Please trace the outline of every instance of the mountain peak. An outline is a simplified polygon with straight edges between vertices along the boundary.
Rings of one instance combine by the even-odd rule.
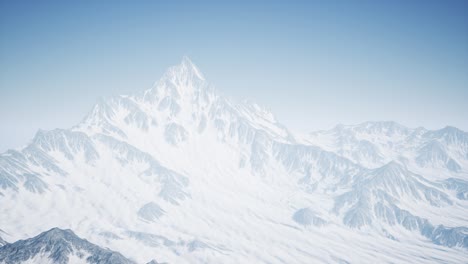
[[[70,234],[74,234],[72,230],[68,229],[61,229],[57,227],[55,227],[43,233],[46,234],[52,235],[59,234],[63,234],[67,233]]]
[[[177,65],[170,68],[169,71],[170,71],[175,74],[182,75],[189,75],[190,77],[194,77],[204,81],[205,79],[203,75],[199,69],[192,61],[189,57],[185,56],[183,56],[181,63]]]
[[[37,237],[39,237],[48,241],[51,240],[55,240],[64,239],[68,241],[70,241],[78,239],[78,237],[72,230],[68,229],[62,229],[55,227],[45,232],[44,232]]]
[[[143,100],[152,104],[158,104],[160,108],[166,108],[168,107],[174,110],[173,112],[178,112],[183,103],[180,101],[186,101],[189,105],[194,100],[203,96],[207,97],[207,94],[214,92],[209,85],[202,73],[189,57],[184,56],[179,64],[169,67],[160,79],[154,83],[153,87],[143,92],[142,98]]]
[[[203,90],[203,87],[207,87],[207,83],[204,76],[195,64],[186,56],[184,56],[178,65],[171,66],[155,84],[152,88],[146,91],[144,97],[152,101],[156,98],[168,96],[178,99],[186,95],[191,95],[198,90]]]
[[[196,67],[196,66],[188,56],[183,56],[180,64],[183,65],[187,66],[188,67]]]

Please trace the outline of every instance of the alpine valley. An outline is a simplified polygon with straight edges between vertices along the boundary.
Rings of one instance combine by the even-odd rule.
[[[200,71],[187,57],[180,64],[170,68],[151,89],[131,95],[119,96],[100,101],[80,123],[70,129],[40,130],[24,148],[0,154],[0,263],[319,263],[468,263],[468,133],[452,127],[433,130],[406,127],[394,122],[368,122],[357,125],[339,125],[330,130],[300,135],[291,132],[276,120],[272,113],[250,101],[235,102],[220,95],[205,79]]]

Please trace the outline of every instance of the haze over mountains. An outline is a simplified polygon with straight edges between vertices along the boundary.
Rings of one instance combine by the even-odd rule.
[[[369,263],[374,262],[462,263],[468,261],[468,133],[453,127],[432,130],[405,127],[394,122],[368,122],[353,126],[338,126],[330,130],[297,135],[278,122],[272,113],[250,101],[234,102],[218,94],[195,65],[185,57],[180,64],[170,68],[152,88],[133,95],[119,96],[100,101],[83,120],[73,128],[38,132],[29,144],[21,150],[10,150],[0,155],[0,237],[0,263],[26,263],[37,262],[66,263],[72,260],[93,263],[145,263],[151,260],[173,263],[310,263],[314,262]],[[50,247],[68,250],[53,251]]]

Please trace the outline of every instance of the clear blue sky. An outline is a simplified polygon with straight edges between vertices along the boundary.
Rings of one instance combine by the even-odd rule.
[[[446,125],[452,125],[468,131],[468,1],[430,1],[426,0],[398,1],[263,1],[233,1],[229,3],[185,1],[17,1],[0,1],[0,151],[25,145],[39,129],[68,128],[80,121],[100,97],[136,92],[149,88],[162,74],[167,67],[178,63],[184,55],[189,56],[220,91],[235,98],[250,98],[272,110],[280,121],[295,131],[307,131],[330,128],[338,123],[352,124],[370,120],[393,120],[412,127],[440,128]]]

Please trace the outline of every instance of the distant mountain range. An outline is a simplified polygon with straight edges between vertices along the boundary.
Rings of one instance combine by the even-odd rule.
[[[394,122],[371,122],[350,126],[339,125],[330,130],[299,135],[292,133],[267,110],[250,101],[235,102],[220,95],[205,79],[202,73],[187,57],[181,64],[170,68],[151,89],[131,95],[115,97],[100,101],[80,123],[70,129],[40,130],[26,147],[0,154],[0,236],[11,243],[0,240],[0,263],[146,263],[151,260],[172,263],[399,263],[467,263],[468,247],[468,133],[451,126],[436,130],[406,127]],[[77,237],[71,230],[96,244]]]

